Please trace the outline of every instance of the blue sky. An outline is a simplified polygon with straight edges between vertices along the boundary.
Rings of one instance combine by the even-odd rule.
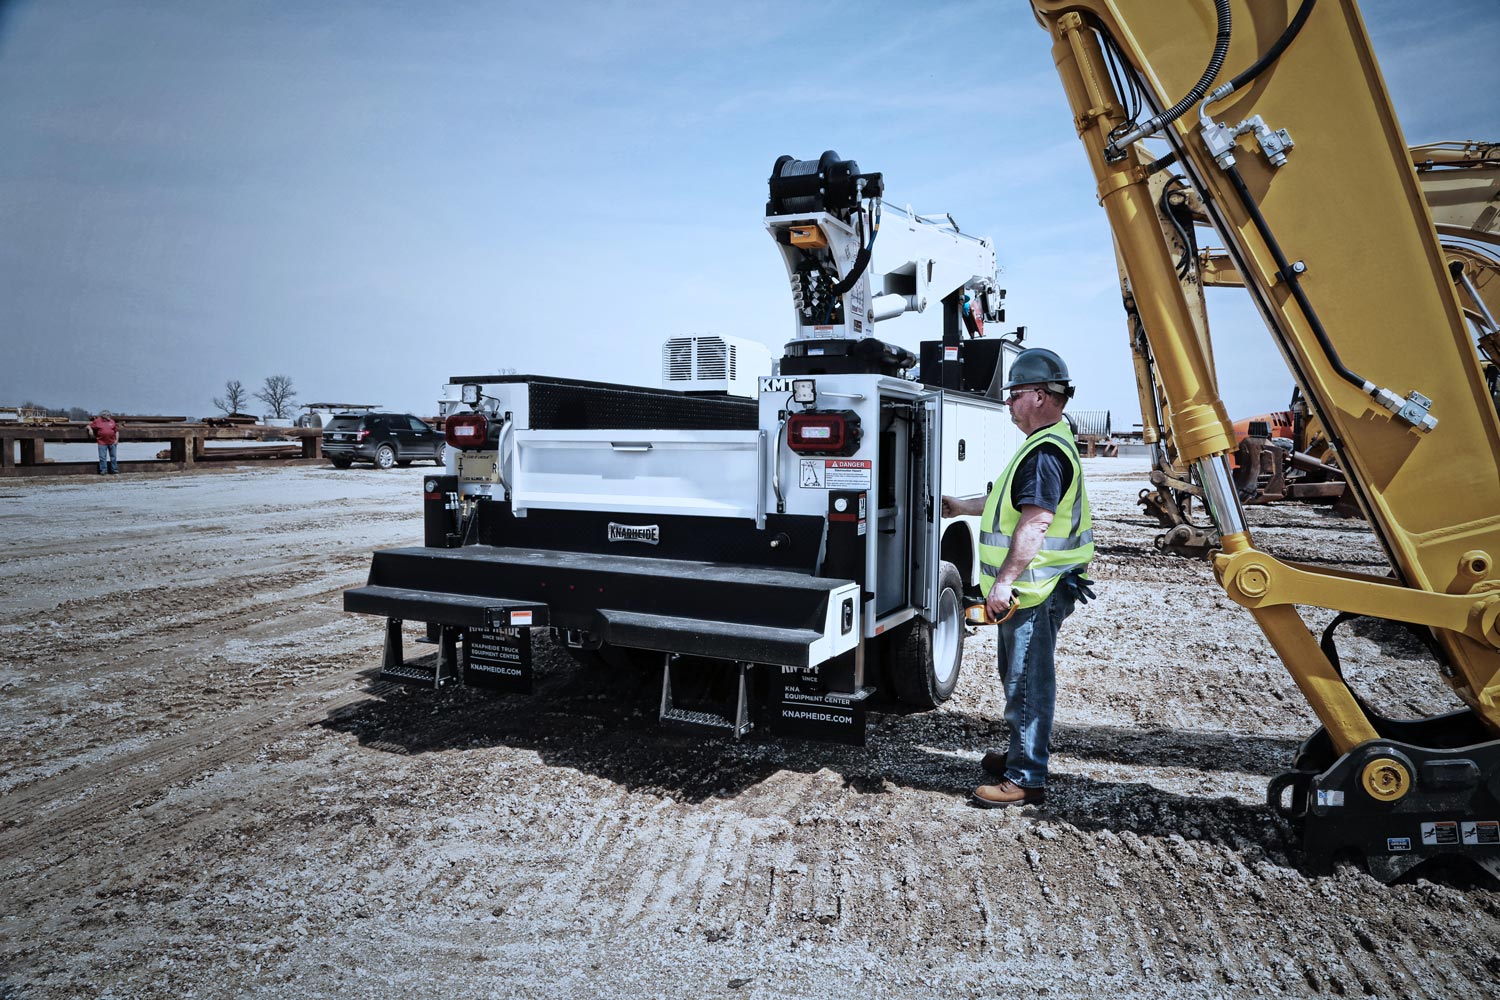
[[[992,236],[1004,273],[1009,320],[1071,360],[1083,408],[1112,408],[1117,428],[1138,420],[1107,225],[1041,31],[1022,2],[754,4],[212,2],[49,0],[6,5],[0,15],[0,401],[202,415],[230,377],[253,387],[273,372],[292,375],[302,400],[366,401],[427,413],[448,376],[499,369],[655,385],[663,338],[709,331],[759,339],[777,352],[791,334],[784,271],[761,225],[769,167],[783,152],[807,159],[830,147],[886,175],[888,199],[926,213],[952,212],[965,230]],[[1369,0],[1362,10],[1409,141],[1500,137],[1500,107],[1482,82],[1500,35],[1500,2]],[[1222,389],[1232,414],[1282,407],[1291,381],[1241,292],[1217,291],[1211,297]]]

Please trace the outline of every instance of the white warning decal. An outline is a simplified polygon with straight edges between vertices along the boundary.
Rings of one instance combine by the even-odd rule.
[[[1500,845],[1500,821],[1465,821],[1462,825],[1462,842],[1467,845]]]
[[[1421,824],[1421,838],[1424,845],[1432,846],[1445,845],[1457,845],[1460,841],[1459,836],[1458,823],[1453,821],[1443,821],[1439,822],[1425,822]]]
[[[872,461],[851,459],[800,459],[799,486],[805,488],[844,490],[870,490],[872,482]]]
[[[871,488],[873,462],[869,460],[829,459],[825,463],[825,483],[828,488],[844,490],[867,490]]]

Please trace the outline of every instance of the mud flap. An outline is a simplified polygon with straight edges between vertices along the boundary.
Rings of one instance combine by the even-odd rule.
[[[522,627],[502,627],[491,629],[467,629],[464,636],[463,678],[466,685],[504,693],[531,694],[533,687],[533,662],[530,629]]]
[[[777,734],[859,746],[866,745],[866,703],[875,690],[867,686],[851,692],[829,691],[819,669],[782,666],[772,675],[767,707],[771,729]]]

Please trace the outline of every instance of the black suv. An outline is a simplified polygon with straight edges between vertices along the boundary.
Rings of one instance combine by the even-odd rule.
[[[429,460],[444,466],[446,447],[444,436],[427,423],[411,414],[374,412],[364,414],[348,413],[334,415],[323,427],[322,450],[336,468],[347,468],[356,460],[373,462],[377,468],[387,469],[394,465],[407,466],[414,460]]]

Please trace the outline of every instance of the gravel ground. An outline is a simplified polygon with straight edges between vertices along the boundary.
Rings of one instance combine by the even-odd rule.
[[[1153,527],[1134,507],[1145,469],[1133,459],[1085,461],[1096,514],[1098,600],[1081,609],[1062,633],[1053,781],[1046,806],[986,813],[965,804],[983,751],[1001,739],[992,636],[972,634],[957,695],[938,712],[875,715],[865,749],[753,738],[735,745],[663,731],[655,723],[656,680],[592,672],[540,641],[538,692],[528,697],[404,688],[378,681],[379,623],[341,612],[340,590],[363,582],[372,547],[420,543],[419,470],[260,468],[206,475],[126,474],[106,480],[0,479],[0,641],[0,998],[289,996],[580,997],[1495,997],[1500,976],[1500,893],[1491,882],[1450,878],[1385,886],[1352,869],[1316,878],[1296,868],[1293,832],[1264,806],[1264,786],[1316,723],[1259,631],[1214,585],[1207,566],[1156,554]],[[1387,715],[1428,714],[1457,704],[1400,633],[1365,628],[1343,642],[1345,669]],[[1260,542],[1286,558],[1380,571],[1385,563],[1365,526],[1303,506],[1252,509]]]

